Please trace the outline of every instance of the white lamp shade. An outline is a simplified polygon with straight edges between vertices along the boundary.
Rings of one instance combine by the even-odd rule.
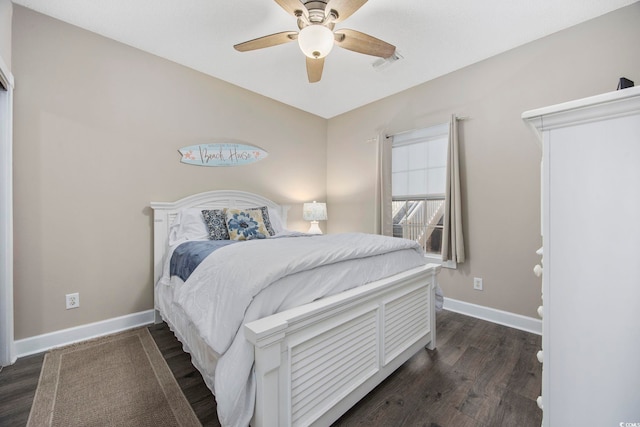
[[[334,44],[334,34],[330,29],[320,24],[313,24],[305,27],[298,33],[298,42],[301,50],[307,57],[315,59],[323,58],[331,51]]]
[[[309,221],[318,221],[327,220],[327,214],[326,203],[318,203],[314,201],[313,203],[304,203],[303,208],[303,219]]]

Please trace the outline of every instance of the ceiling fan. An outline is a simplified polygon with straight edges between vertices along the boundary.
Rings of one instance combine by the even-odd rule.
[[[297,18],[297,24],[300,31],[286,31],[269,35],[234,45],[235,49],[242,52],[265,48],[282,44],[297,40],[300,47],[306,57],[306,65],[309,83],[320,82],[324,65],[324,59],[331,50],[334,44],[342,48],[364,54],[385,58],[391,57],[395,52],[395,46],[367,34],[349,29],[340,29],[333,32],[335,23],[343,21],[354,13],[368,1],[366,0],[275,0],[284,10]]]

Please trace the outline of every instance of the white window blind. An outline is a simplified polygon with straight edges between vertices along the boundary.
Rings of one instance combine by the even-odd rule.
[[[443,124],[399,134],[393,137],[392,171],[392,197],[397,198],[445,194],[447,153],[449,124]]]

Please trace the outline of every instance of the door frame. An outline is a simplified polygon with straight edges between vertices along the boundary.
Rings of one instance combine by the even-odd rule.
[[[12,168],[13,154],[13,95],[14,79],[1,56],[0,59],[0,82],[5,89],[0,88],[0,367],[15,363],[14,334],[13,285],[13,172]]]

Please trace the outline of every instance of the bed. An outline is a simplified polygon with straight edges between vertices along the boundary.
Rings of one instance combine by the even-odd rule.
[[[358,233],[312,236],[286,231],[288,207],[252,193],[225,190],[199,193],[174,202],[152,202],[154,217],[154,297],[157,322],[166,321],[216,397],[219,417],[223,426],[283,426],[330,425],[421,348],[435,349],[435,308],[438,266],[417,259],[411,245],[400,239]],[[168,273],[173,255],[185,240],[176,230],[185,227],[187,212],[258,208],[271,219],[274,236],[224,246],[205,258],[186,279]],[[237,298],[247,300],[248,306],[230,303],[230,294],[243,293],[245,287],[253,289],[247,298],[244,294]],[[276,258],[287,260],[285,274],[276,269]],[[264,261],[248,263],[240,270],[236,261],[248,259]],[[313,261],[311,257],[316,252],[333,261]],[[341,241],[351,248],[326,250]],[[396,240],[405,246],[383,253]],[[231,332],[222,332],[227,323],[231,324]],[[254,278],[258,285],[243,285]],[[350,259],[340,257],[351,252]],[[194,242],[203,236],[193,236]]]

